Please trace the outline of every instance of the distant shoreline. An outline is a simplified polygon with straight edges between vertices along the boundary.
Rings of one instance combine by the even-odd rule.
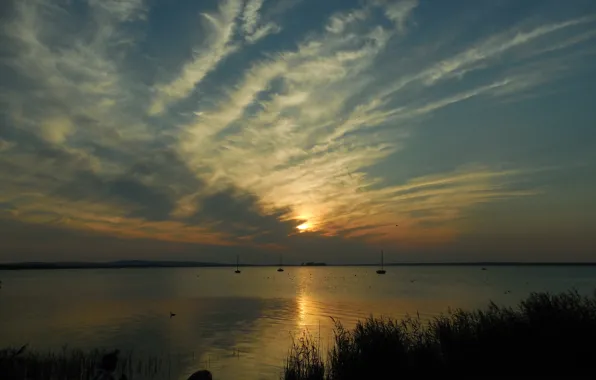
[[[205,268],[228,267],[235,267],[236,264],[192,262],[174,262],[152,261],[118,261],[114,262],[103,262],[99,263],[91,262],[59,262],[55,263],[47,262],[34,262],[12,263],[0,264],[0,270],[41,270],[64,269],[114,269],[145,268]],[[437,262],[433,263],[386,263],[385,267],[412,266],[472,266],[476,267],[519,266],[596,266],[596,262],[442,262]],[[314,265],[306,265],[296,264],[284,265],[284,267],[310,267],[314,266],[337,267],[354,267],[358,266],[371,267],[375,267],[379,264],[364,264],[336,264]],[[275,267],[280,266],[277,264],[244,264],[239,267]]]

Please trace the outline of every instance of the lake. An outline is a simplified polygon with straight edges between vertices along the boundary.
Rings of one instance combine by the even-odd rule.
[[[307,330],[325,349],[332,341],[332,316],[349,326],[370,315],[400,318],[408,314],[427,318],[446,312],[450,308],[470,308],[485,307],[491,299],[499,304],[512,305],[533,291],[561,292],[574,288],[584,294],[591,294],[596,287],[596,267],[580,266],[490,266],[485,270],[475,266],[388,266],[386,275],[377,275],[374,267],[287,267],[283,273],[272,267],[248,267],[234,275],[234,268],[173,268],[0,271],[3,286],[0,290],[0,347],[29,343],[32,348],[59,350],[65,345],[74,348],[117,348],[134,351],[134,355],[159,355],[168,358],[171,379],[182,379],[197,368],[209,368],[217,379],[279,379],[286,355],[294,338]],[[170,312],[177,314],[170,319]]]

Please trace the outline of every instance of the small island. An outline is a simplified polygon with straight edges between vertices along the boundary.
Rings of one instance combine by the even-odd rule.
[[[325,266],[328,264],[321,262],[304,262],[300,265],[303,266]]]

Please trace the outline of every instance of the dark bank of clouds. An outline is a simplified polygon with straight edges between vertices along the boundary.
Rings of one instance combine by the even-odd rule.
[[[220,262],[233,259],[236,247],[205,245],[164,241],[150,238],[125,238],[100,233],[90,230],[73,229],[58,225],[30,223],[23,222],[10,218],[0,218],[0,239],[2,243],[2,253],[0,257],[0,261],[5,262],[36,261],[109,261],[125,259],[170,260],[187,260]],[[245,252],[258,254],[248,247]]]
[[[362,242],[357,241],[347,242],[341,237],[329,237],[314,233],[286,236],[272,234],[266,241],[274,240],[286,248],[278,250],[266,250],[248,243],[240,246],[227,246],[192,243],[175,242],[152,239],[150,235],[145,238],[126,238],[96,232],[91,230],[71,229],[60,225],[27,223],[10,218],[0,217],[0,239],[2,246],[0,262],[45,261],[112,261],[126,259],[167,260],[186,260],[206,262],[233,263],[237,254],[241,255],[243,263],[252,264],[277,264],[280,254],[284,254],[284,262],[289,264],[310,261],[326,261],[330,263],[354,263],[361,262],[370,256],[373,263],[377,258],[377,251],[372,251]]]
[[[215,225],[218,232],[223,232],[235,236],[259,234],[258,243],[271,243],[278,242],[293,231],[299,222],[282,220],[291,211],[287,209],[278,209],[268,213],[263,212],[256,196],[231,186],[207,195],[193,195],[201,192],[206,188],[205,183],[187,168],[186,164],[179,159],[175,153],[166,149],[154,151],[150,156],[138,161],[122,174],[114,177],[103,176],[91,170],[80,170],[75,172],[71,180],[58,187],[54,194],[67,200],[109,203],[121,206],[128,210],[128,217],[158,222],[162,221],[177,220],[189,226]],[[189,195],[193,200],[195,210],[192,214],[177,217],[172,215],[176,209],[177,200]]]
[[[340,238],[329,238],[315,233],[296,235],[296,227],[302,221],[286,219],[290,209],[276,209],[264,212],[257,196],[232,186],[210,193],[193,196],[202,192],[206,186],[171,149],[163,148],[155,149],[116,175],[103,174],[95,165],[91,157],[82,153],[51,144],[33,134],[13,129],[10,134],[0,136],[6,141],[14,142],[15,146],[0,161],[2,172],[21,182],[43,184],[43,191],[58,199],[85,204],[110,205],[126,212],[125,216],[143,221],[164,222],[175,220],[186,226],[205,226],[227,235],[232,240],[243,237],[242,250],[255,250],[251,245],[273,244],[290,250],[307,251],[315,248],[309,245],[333,241],[331,246],[322,248],[334,251],[346,243]],[[145,239],[135,239],[136,243],[116,237],[105,236],[82,230],[67,231],[63,226],[31,224],[3,219],[6,230],[22,232],[6,234],[4,242],[14,251],[4,253],[15,260],[22,254],[36,256],[36,249],[41,254],[50,253],[58,259],[63,255],[68,257],[79,248],[94,246],[93,252],[102,247],[114,246],[109,250],[122,255],[135,257],[136,253],[160,250],[168,251],[169,247],[176,246],[175,252],[182,258],[192,251],[215,252],[230,252],[230,248],[210,247],[204,251],[202,245],[163,243],[152,240],[150,235]],[[192,196],[194,213],[181,216],[173,216],[178,200],[186,196]],[[18,209],[6,201],[1,209],[5,217]],[[101,257],[109,254],[102,250]],[[147,246],[153,247],[148,251],[144,251]]]

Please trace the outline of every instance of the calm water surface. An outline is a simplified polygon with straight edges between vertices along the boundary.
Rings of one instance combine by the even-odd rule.
[[[384,276],[376,275],[374,267],[287,267],[285,272],[278,273],[275,268],[243,268],[242,274],[236,275],[231,268],[133,269],[65,270],[0,272],[3,287],[0,291],[0,346],[30,344],[33,348],[58,349],[65,345],[77,348],[117,347],[123,350],[134,350],[135,355],[157,355],[168,357],[173,366],[169,378],[176,380],[201,367],[209,367],[218,379],[279,379],[284,360],[293,338],[308,330],[327,348],[332,338],[331,316],[350,326],[369,315],[397,317],[419,313],[421,317],[428,318],[454,308],[485,307],[490,299],[501,304],[513,304],[533,291],[563,291],[573,288],[590,295],[596,287],[596,267],[489,267],[485,272],[478,267],[390,267]],[[169,318],[170,311],[178,315]]]

